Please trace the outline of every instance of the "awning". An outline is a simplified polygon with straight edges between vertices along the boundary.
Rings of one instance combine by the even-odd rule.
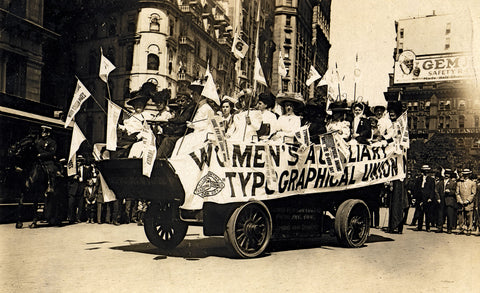
[[[44,124],[51,126],[64,128],[65,122],[59,119],[49,117],[20,110],[10,108],[6,107],[0,106],[0,115],[10,117],[16,119],[33,122],[33,123]],[[73,123],[72,121],[68,127],[73,127]]]

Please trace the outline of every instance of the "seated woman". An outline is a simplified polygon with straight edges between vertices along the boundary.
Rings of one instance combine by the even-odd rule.
[[[256,108],[260,111],[261,115],[261,125],[256,135],[260,138],[269,138],[270,134],[274,132],[273,128],[276,127],[277,117],[272,111],[275,105],[275,96],[270,93],[261,93],[259,96],[259,100],[257,103]]]
[[[301,116],[298,116],[295,112],[300,110],[305,105],[303,98],[300,94],[296,93],[297,94],[291,95],[282,94],[277,97],[277,102],[282,108],[282,115],[278,118],[275,129],[275,135],[271,138],[275,140],[282,139],[283,141],[285,137],[291,137],[292,141],[295,136],[295,132],[299,131],[301,126]]]
[[[119,124],[118,128],[119,130],[117,142],[117,150],[114,156],[117,157],[139,157],[141,154],[141,145],[144,134],[143,133],[145,119],[144,110],[149,98],[140,90],[131,93],[131,98],[125,103],[134,108],[134,112],[127,114],[128,117],[123,121],[123,125]]]
[[[234,106],[236,101],[232,97],[226,96],[224,96],[221,102],[220,106],[221,110],[218,114],[222,117],[222,121],[225,133],[227,132],[230,127],[233,123],[233,118],[235,109]]]
[[[375,106],[374,108],[374,112],[375,116],[377,119],[377,130],[378,134],[377,141],[384,140],[387,144],[391,142],[393,142],[394,132],[393,124],[388,116],[385,111],[387,109],[383,106]]]
[[[332,111],[332,115],[326,126],[328,132],[336,132],[346,141],[350,140],[350,122],[344,118],[346,114],[351,109],[347,107],[347,102],[336,102],[331,104],[330,109]]]
[[[239,107],[238,112],[234,116],[233,122],[226,135],[229,141],[240,142],[253,142],[257,136],[257,130],[260,128],[262,120],[261,112],[257,110],[254,110],[252,105],[255,103],[250,99],[253,99],[250,92],[244,92],[240,97],[239,95],[237,106]]]
[[[303,120],[302,121],[302,125],[309,124],[309,131],[311,142],[316,144],[320,143],[319,135],[327,132],[326,127],[326,119],[325,104],[322,104],[314,100],[310,100],[305,107]]]
[[[362,103],[357,103],[353,105],[353,113],[354,115],[352,123],[351,133],[351,138],[352,138],[351,142],[357,142],[363,144],[367,144],[372,135],[371,124],[368,120],[364,113],[365,109],[365,105]]]

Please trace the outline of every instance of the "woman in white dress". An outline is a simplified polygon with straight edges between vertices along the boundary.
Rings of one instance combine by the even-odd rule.
[[[278,118],[275,129],[275,135],[271,138],[274,140],[283,139],[286,137],[292,137],[292,142],[295,135],[295,132],[299,131],[301,126],[301,117],[294,113],[305,105],[303,98],[300,93],[297,93],[293,95],[288,95],[282,94],[277,97],[277,103],[281,105],[283,114]]]
[[[271,134],[275,132],[277,121],[277,117],[272,111],[275,105],[275,96],[270,93],[263,93],[259,95],[259,100],[256,107],[261,113],[262,117],[262,122],[260,128],[257,132],[258,137],[262,139],[268,139]]]

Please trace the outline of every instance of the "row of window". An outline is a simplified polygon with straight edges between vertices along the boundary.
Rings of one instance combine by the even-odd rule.
[[[414,102],[408,102],[407,105],[407,109],[410,111],[415,111],[424,110],[428,111],[430,110],[431,102],[429,101],[416,101]],[[441,110],[450,110],[454,109],[450,100],[440,100],[438,104],[438,109]],[[458,100],[457,107],[458,110],[466,110],[466,101],[464,100]]]
[[[411,129],[429,129],[429,119],[426,117],[411,117],[408,121],[408,127]],[[450,116],[439,116],[438,121],[438,129],[448,129],[452,127],[457,128],[451,124],[457,122]],[[458,115],[458,128],[465,128],[465,115]],[[474,117],[474,128],[480,128],[480,116],[476,115]]]

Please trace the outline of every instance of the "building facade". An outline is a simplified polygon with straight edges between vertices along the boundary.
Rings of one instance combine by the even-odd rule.
[[[390,85],[385,95],[387,101],[401,100],[404,109],[408,110],[408,124],[412,148],[410,155],[412,167],[418,167],[424,163],[439,167],[467,167],[479,170],[474,162],[480,156],[480,104],[475,82],[475,73],[473,61],[472,34],[472,22],[470,17],[463,17],[456,15],[434,15],[400,20],[395,23],[397,45],[394,52],[394,73],[390,75]]]

